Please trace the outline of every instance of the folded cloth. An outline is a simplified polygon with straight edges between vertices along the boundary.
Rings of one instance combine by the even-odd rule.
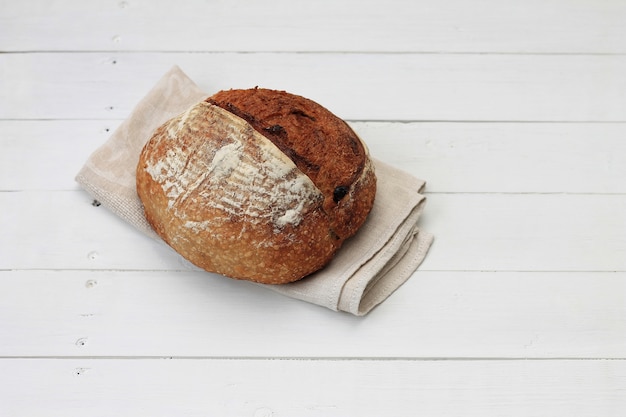
[[[404,283],[415,271],[426,255],[434,237],[416,227],[425,202],[422,192],[425,182],[375,159],[374,161],[377,178],[377,191],[373,208],[366,221],[356,235],[346,241],[333,260],[323,269],[297,282],[279,285],[261,285],[288,296],[323,306],[336,311],[343,311],[360,316],[366,314]],[[76,181],[96,200],[139,230],[155,239],[160,239],[145,219],[142,205],[136,192],[135,171],[141,150],[157,127],[208,96],[176,66],[163,76],[107,141],[90,156],[76,177]]]

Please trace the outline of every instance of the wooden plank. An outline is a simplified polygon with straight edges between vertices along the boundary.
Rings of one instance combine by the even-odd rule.
[[[521,3],[486,0],[477,1],[449,0],[434,2],[388,1],[383,4],[377,1],[339,2],[328,0],[300,4],[296,7],[286,0],[211,2],[197,0],[180,3],[159,3],[158,7],[148,0],[128,0],[116,2],[96,1],[85,2],[36,0],[27,2],[5,2],[0,15],[0,51],[74,51],[113,50],[172,51],[380,51],[413,52],[626,53],[625,4],[618,0],[605,0],[597,2],[558,0],[532,0]]]
[[[123,271],[4,271],[0,272],[0,326],[2,333],[0,357],[83,356],[162,357],[363,358],[624,358],[626,350],[626,273],[598,273],[442,272],[420,271],[367,317],[359,318],[288,298],[262,287],[201,272]]]
[[[0,360],[0,413],[16,417],[51,414],[52,410],[62,410],[64,416],[148,415],[153,416],[247,416],[256,417],[279,416],[413,416],[417,414],[458,417],[460,409],[465,416],[522,416],[621,417],[626,406],[626,361],[359,361],[149,360],[42,359],[38,360]]]
[[[341,117],[349,120],[436,121],[626,121],[626,55],[453,55],[379,54],[189,53],[37,53],[37,54],[0,54],[0,119],[123,119],[154,84],[172,65],[178,64],[208,93],[223,89],[259,86],[286,90],[306,96],[324,105]]]
[[[5,233],[0,234],[0,269],[20,269],[28,265],[38,265],[35,269],[66,269],[61,266],[75,265],[74,269],[101,269],[98,264],[106,269],[186,269],[185,263],[163,243],[154,241],[136,230],[104,208],[92,205],[93,200],[87,193],[77,190],[68,192],[16,192],[0,193],[0,205],[3,211],[2,226],[6,225]],[[109,244],[126,246],[126,254],[112,252]]]
[[[520,193],[624,193],[626,189],[626,133],[626,124],[569,123],[353,123],[353,127],[367,143],[372,155],[427,181],[427,192]]]
[[[620,123],[419,123],[351,122],[352,127],[366,142],[372,155],[428,181],[427,190],[431,192],[576,193],[626,193],[626,124]],[[80,120],[8,121],[0,121],[0,146],[3,150],[3,162],[0,166],[0,190],[75,190],[74,177],[89,155],[109,137],[118,124],[119,120]]]
[[[435,234],[435,242],[421,268],[428,270],[569,271],[626,271],[626,242],[623,237],[626,226],[626,195],[496,194],[428,194],[428,202],[420,222],[421,228]],[[149,239],[102,207],[93,207],[87,193],[78,190],[53,192],[18,192],[0,193],[0,206],[4,210],[0,220],[0,248],[0,269],[86,269],[176,270],[187,268],[179,257],[163,244]]]
[[[0,170],[0,190],[7,191],[34,190],[66,190],[77,188],[74,178],[91,153],[108,139],[120,122],[116,120],[107,121],[79,120],[60,120],[12,121],[2,120],[0,124],[0,147],[2,151]]]
[[[565,271],[626,271],[626,241],[624,237],[626,229],[626,195],[544,195],[522,194],[508,195],[452,194],[447,195],[429,195],[428,205],[421,220],[422,227],[436,235],[436,243],[421,267],[428,269],[474,270]]]

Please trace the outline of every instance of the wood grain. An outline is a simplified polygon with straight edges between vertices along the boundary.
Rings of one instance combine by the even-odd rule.
[[[46,53],[0,54],[0,119],[124,119],[133,107],[171,66],[178,65],[207,93],[233,88],[265,87],[284,90],[313,99],[344,119],[366,121],[535,121],[597,122],[625,121],[626,93],[626,55],[583,55],[395,54],[356,53],[352,54],[313,53],[299,54],[267,53]]]
[[[13,51],[242,51],[422,52],[441,53],[626,53],[625,4],[618,0],[603,0],[598,2],[557,0],[533,0],[522,3],[495,0],[418,2],[394,0],[384,2],[362,0],[357,3],[326,0],[300,4],[296,7],[287,0],[187,1],[183,4],[163,2],[156,7],[148,0],[98,1],[79,3],[68,0],[51,2],[37,0],[26,2],[12,2],[4,4],[0,20],[0,50]]]
[[[50,414],[50,410],[63,409],[64,416],[108,416],[112,414],[166,416],[176,415],[195,416],[215,415],[256,417],[290,415],[330,417],[357,416],[414,416],[416,411],[441,416],[473,415],[542,416],[565,415],[574,417],[617,416],[626,405],[623,391],[626,387],[626,361],[593,360],[589,361],[366,361],[299,361],[167,359],[150,360],[98,359],[72,359],[0,360],[2,398],[11,398],[9,402],[0,402],[0,412],[15,417]]]
[[[5,330],[0,348],[0,357],[141,357],[280,358],[378,358],[382,359],[505,358],[622,358],[626,347],[626,273],[622,272],[480,272],[420,271],[387,300],[364,319],[300,302],[247,282],[236,281],[201,272],[185,271],[36,271],[0,271],[0,320]]]

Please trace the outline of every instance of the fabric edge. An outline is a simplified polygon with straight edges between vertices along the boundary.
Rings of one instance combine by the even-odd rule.
[[[419,230],[406,254],[398,262],[394,267],[390,269],[366,295],[361,299],[357,310],[350,313],[360,316],[364,316],[385,300],[411,278],[424,260],[431,247],[434,240],[434,234]],[[392,279],[384,279],[393,273]]]

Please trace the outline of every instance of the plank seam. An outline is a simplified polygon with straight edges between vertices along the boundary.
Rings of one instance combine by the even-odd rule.
[[[54,49],[47,50],[33,49],[26,49],[24,50],[1,50],[0,54],[100,54],[104,53],[113,54],[223,54],[243,54],[247,55],[260,54],[276,54],[285,55],[289,54],[298,55],[476,55],[499,56],[607,56],[626,56],[626,52],[560,52],[556,51],[552,52],[547,51],[539,52],[491,51],[414,51],[354,50],[311,50],[307,51],[295,50],[181,50],[152,50],[130,49],[126,50],[116,49],[86,50],[78,49],[74,50]]]
[[[218,360],[233,361],[307,361],[336,362],[340,361],[351,362],[442,362],[447,361],[456,362],[514,361],[625,361],[626,357],[500,357],[324,357],[272,356],[198,356],[140,355],[79,355],[75,356],[65,355],[1,355],[0,360],[198,360],[213,361]]]

